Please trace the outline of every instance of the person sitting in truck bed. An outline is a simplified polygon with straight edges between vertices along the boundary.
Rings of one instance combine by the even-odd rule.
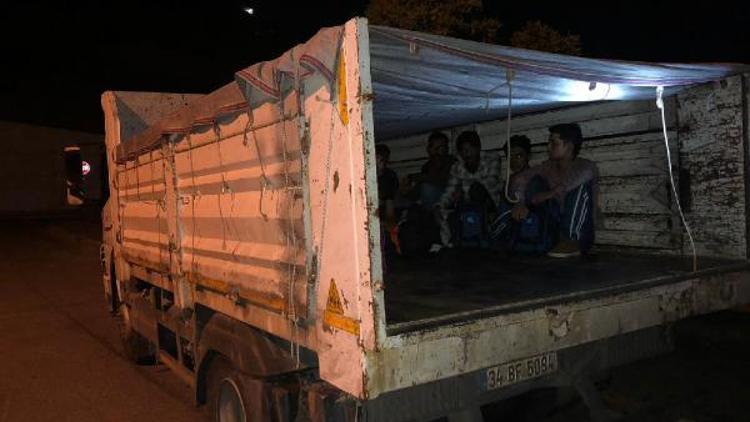
[[[399,223],[398,235],[400,255],[407,256],[417,256],[427,253],[431,245],[440,243],[439,228],[432,216],[434,207],[441,198],[448,182],[452,165],[456,162],[456,158],[449,154],[449,139],[443,132],[435,131],[430,134],[428,138],[426,148],[428,159],[421,168],[420,173],[410,175],[401,180],[402,198],[406,199],[402,219]]]
[[[376,144],[376,168],[379,204],[379,215],[381,226],[381,243],[384,268],[386,267],[385,262],[390,259],[397,251],[398,247],[396,243],[392,241],[392,233],[397,224],[397,217],[395,207],[395,202],[399,187],[398,175],[391,169],[388,166],[390,155],[390,151],[389,147],[383,144]]]
[[[396,224],[396,215],[394,202],[399,189],[399,183],[397,174],[391,169],[388,166],[390,155],[390,148],[383,144],[376,144],[376,166],[379,206],[379,212],[382,224],[389,228]]]
[[[441,198],[446,188],[450,175],[452,165],[456,162],[456,158],[449,154],[449,138],[443,133],[439,131],[435,131],[429,135],[426,150],[428,155],[428,159],[422,167],[420,173],[410,175],[404,179],[402,185],[408,197],[415,202],[419,203],[423,208],[430,210]]]
[[[508,151],[508,144],[505,145],[504,149],[508,158],[511,176],[510,184],[513,185],[516,176],[529,168],[529,163],[531,152],[531,141],[526,135],[515,135],[510,138],[510,151]],[[501,202],[508,202],[504,195],[501,195]]]
[[[444,192],[436,207],[442,245],[450,247],[454,244],[458,246],[485,247],[487,242],[487,222],[492,221],[496,210],[495,198],[499,198],[502,191],[500,160],[496,155],[481,151],[481,139],[475,131],[465,131],[456,138],[456,148],[460,159],[452,165],[449,179]]]
[[[537,242],[541,242],[541,249],[547,249],[547,245],[555,245],[546,254],[551,257],[564,258],[587,254],[593,245],[595,236],[594,223],[598,200],[598,168],[594,162],[578,157],[583,139],[579,124],[559,124],[549,128],[548,160],[519,173],[512,179],[512,194],[518,201],[509,214],[501,215],[495,222],[495,226],[510,217],[518,225],[528,224],[537,225]]]
[[[505,252],[512,252],[536,254],[549,252],[552,239],[546,235],[547,226],[544,220],[539,218],[534,212],[530,213],[529,217],[520,222],[516,222],[512,217],[514,202],[509,201],[504,192],[499,201],[498,217],[491,225],[490,237],[495,248]],[[510,181],[507,186],[514,186],[516,177],[521,173],[529,168],[529,160],[531,156],[531,141],[526,135],[513,135],[504,147],[506,159],[510,168]],[[510,143],[510,151],[507,149]]]

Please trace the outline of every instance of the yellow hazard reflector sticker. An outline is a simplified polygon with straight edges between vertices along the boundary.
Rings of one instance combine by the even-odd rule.
[[[346,74],[345,60],[342,52],[339,57],[337,73],[338,110],[341,120],[344,125],[348,125],[349,119],[347,99]]]
[[[355,319],[345,316],[340,294],[334,279],[331,279],[326,307],[323,320],[324,324],[332,328],[336,328],[354,335],[358,337],[360,323]]]
[[[344,312],[342,303],[341,302],[340,295],[334,279],[331,279],[328,295],[326,310],[334,313],[343,315]]]

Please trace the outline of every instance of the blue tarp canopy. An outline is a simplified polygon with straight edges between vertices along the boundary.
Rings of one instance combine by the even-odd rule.
[[[507,115],[509,93],[508,72],[511,71],[512,111],[514,115],[552,109],[590,101],[655,99],[656,86],[664,86],[666,95],[671,95],[686,87],[750,71],[750,66],[737,64],[671,64],[615,61],[568,56],[482,43],[380,26],[369,25],[371,78],[373,83],[375,135],[380,140],[475,122],[499,119]],[[274,101],[305,78],[322,78],[333,88],[343,26],[322,29],[308,42],[295,47],[276,59],[256,64],[236,73],[235,81],[206,96],[121,144],[117,159],[126,159],[158,145],[164,135],[187,132],[196,126],[211,124],[221,115],[242,112],[265,102]]]
[[[370,25],[370,58],[375,97],[375,134],[382,139],[479,121],[499,119],[506,116],[509,96],[507,71],[512,69],[512,111],[514,115],[557,108],[583,102],[610,100],[632,100],[655,99],[657,86],[664,86],[666,95],[671,95],[688,86],[750,71],[750,66],[734,64],[675,64],[632,62],[595,59],[554,54],[476,42],[386,27]]]

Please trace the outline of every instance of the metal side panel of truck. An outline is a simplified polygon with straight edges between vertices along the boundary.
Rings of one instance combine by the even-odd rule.
[[[738,140],[736,205],[741,244],[733,245],[735,262],[681,275],[645,278],[634,283],[578,291],[389,324],[380,244],[373,102],[369,29],[365,19],[353,19],[341,27],[324,29],[308,43],[291,50],[274,65],[306,61],[293,89],[260,93],[275,100],[253,101],[255,93],[235,82],[207,96],[108,92],[103,95],[111,197],[105,210],[103,257],[105,272],[104,289],[114,310],[122,314],[133,331],[146,339],[160,359],[195,389],[198,403],[204,402],[212,362],[220,355],[248,377],[269,410],[283,408],[283,400],[295,401],[300,387],[289,387],[280,377],[292,374],[298,385],[321,380],[347,396],[371,420],[419,420],[463,411],[534,378],[572,377],[591,357],[586,345],[610,351],[598,357],[616,363],[616,355],[676,320],[750,302],[746,244],[745,206],[747,138],[747,94],[745,77],[729,80],[741,99],[739,108],[720,122],[710,119],[711,133],[696,136],[732,136]],[[337,45],[329,60],[300,59],[316,42]],[[212,106],[225,112],[175,130],[166,125],[197,117]],[[158,126],[157,142],[144,142],[140,148],[123,148],[129,138],[143,139]],[[553,112],[558,119],[575,116],[575,108]],[[717,93],[709,89],[695,94],[716,102]],[[614,125],[631,124],[633,120],[619,119]],[[698,119],[691,123],[694,130],[703,123]],[[471,410],[460,417],[475,417]],[[519,379],[508,379],[508,370]]]

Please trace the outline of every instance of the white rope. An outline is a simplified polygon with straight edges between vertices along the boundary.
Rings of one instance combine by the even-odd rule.
[[[656,90],[656,104],[660,111],[667,159],[670,182],[675,201],[681,220],[689,239],[691,247],[693,260],[693,271],[696,272],[698,268],[697,261],[697,256],[695,244],[691,232],[690,228],[685,218],[676,188],[672,168],[672,163],[665,116],[665,108],[663,100],[663,93],[664,89],[662,86],[658,86]]]
[[[154,151],[150,150],[148,154],[150,162],[149,164],[150,168],[151,182],[151,197],[154,198],[156,197],[155,192],[156,180],[157,180],[154,168]],[[161,225],[162,219],[160,218],[161,214],[161,205],[158,199],[155,203],[155,208],[157,217],[157,243],[161,245],[162,239],[161,240],[162,233],[162,229]],[[159,247],[159,260],[162,261],[163,259],[162,255],[163,249]]]
[[[283,97],[279,99],[278,106],[281,117],[282,150],[285,191],[287,199],[291,199],[292,203],[287,206],[288,212],[288,233],[286,233],[287,250],[290,251],[291,261],[288,266],[289,277],[288,292],[288,316],[291,326],[291,331],[290,352],[298,367],[300,367],[300,360],[298,336],[296,307],[294,294],[296,274],[296,262],[297,244],[294,223],[294,208],[293,204],[294,193],[290,189],[289,166],[287,145],[286,122]],[[280,200],[277,206],[282,205]]]
[[[259,212],[265,222],[269,220],[268,216],[263,210],[263,201],[266,191],[269,186],[273,187],[270,182],[266,174],[266,171],[262,153],[261,152],[258,141],[258,136],[255,134],[254,129],[251,128],[251,134],[253,135],[256,152],[259,162],[261,169],[261,192],[259,202]],[[249,112],[249,116],[252,121],[247,124],[253,125],[254,119],[253,113],[251,109]]]
[[[139,168],[140,166],[139,161],[140,157],[138,154],[135,158],[135,166],[134,168],[136,180],[136,195],[137,201],[140,201],[140,183]]]
[[[248,119],[243,132],[243,145],[249,148],[249,137],[252,136],[257,158],[261,169],[261,193],[259,203],[259,211],[265,222],[269,221],[268,215],[263,211],[263,200],[266,191],[269,187],[275,191],[276,187],[271,183],[266,174],[266,168],[259,144],[258,136],[255,132],[258,128],[254,123],[254,117],[253,110],[251,107],[247,112]],[[298,336],[298,332],[296,318],[295,301],[293,296],[294,288],[294,280],[296,277],[296,269],[292,263],[292,273],[289,285],[287,319],[290,325],[290,333],[289,352],[292,358],[296,360],[297,367],[300,367],[300,345],[297,340]],[[289,183],[285,125],[286,121],[284,113],[283,100],[278,103],[281,116],[280,120],[274,124],[282,124],[282,139],[284,168],[285,192],[289,192]],[[293,245],[292,248],[296,252],[296,238],[292,240]],[[291,222],[293,207],[289,207]],[[292,236],[294,236],[293,225],[292,226]],[[286,235],[287,242],[290,240]],[[279,201],[277,207],[281,206]],[[286,248],[289,249],[289,243]]]
[[[222,248],[226,250],[227,244],[227,231],[230,229],[224,214],[222,205],[223,195],[229,191],[230,191],[229,186],[226,180],[226,174],[221,149],[221,134],[220,127],[218,122],[214,122],[213,130],[217,140],[216,145],[219,162],[221,181],[221,188],[217,196],[217,202],[222,228]],[[231,210],[230,212],[230,222],[231,220]]]
[[[508,99],[506,127],[506,180],[504,194],[507,201],[512,204],[518,203],[520,199],[515,197],[511,198],[509,191],[510,183],[510,173],[511,143],[511,131],[512,105],[512,81],[514,77],[514,73],[512,69],[506,69],[506,77],[508,89]]]
[[[191,240],[191,273],[197,273],[195,260],[196,252],[196,247],[195,249],[197,235],[196,228],[196,202],[200,194],[198,190],[196,182],[193,158],[193,147],[191,139],[191,133],[189,130],[185,135],[188,146],[188,154],[190,169],[192,189],[191,202],[191,223],[192,227]]]

